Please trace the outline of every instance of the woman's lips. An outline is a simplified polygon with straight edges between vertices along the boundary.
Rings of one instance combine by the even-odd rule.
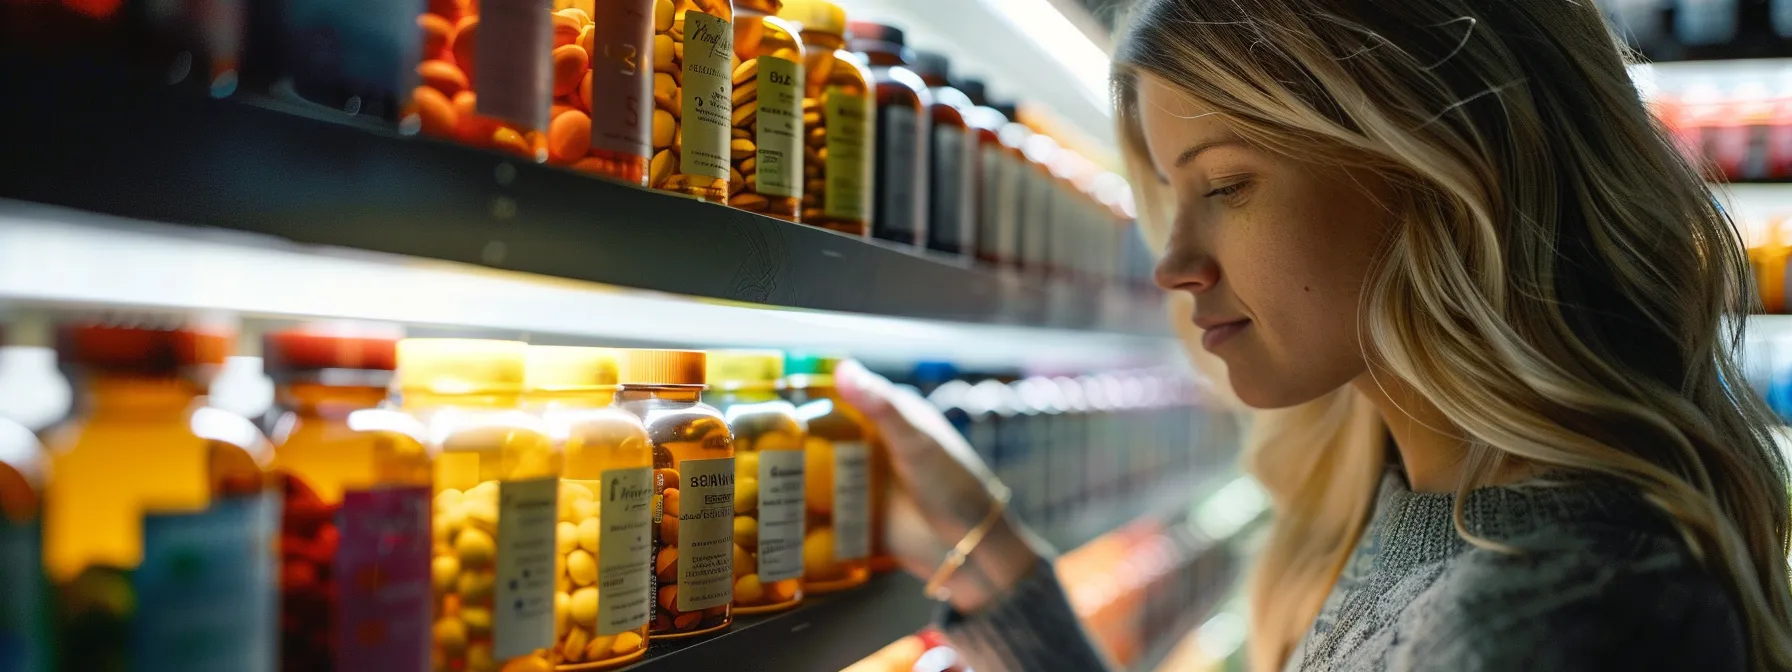
[[[1205,349],[1211,352],[1241,332],[1250,325],[1250,320],[1238,320],[1212,326],[1205,329],[1202,335],[1202,344]]]

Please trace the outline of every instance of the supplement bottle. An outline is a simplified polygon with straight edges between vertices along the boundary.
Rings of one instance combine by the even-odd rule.
[[[555,60],[556,20],[546,0],[430,0],[418,21],[423,33],[423,59],[416,69],[421,83],[413,90],[413,102],[423,133],[517,156],[534,162],[548,159],[547,135],[552,97],[570,81],[575,89],[583,77],[571,74],[573,58],[566,58],[566,73],[562,73]]]
[[[999,110],[988,106],[983,82],[976,80],[962,80],[957,84],[975,106],[967,116],[967,121],[976,137],[976,165],[973,189],[975,232],[973,236],[974,250],[968,252],[985,264],[999,267],[1007,263],[1013,252],[1004,248],[1005,243],[1012,238],[1011,225],[1004,229],[1004,216],[1012,217],[1017,206],[1018,162],[1009,157],[1016,153],[1001,140],[1001,129],[1010,122]]]
[[[871,232],[874,237],[919,247],[926,245],[929,201],[927,180],[929,123],[927,112],[931,102],[925,82],[907,67],[913,63],[913,52],[903,45],[904,36],[901,30],[883,24],[855,21],[850,24],[852,50],[865,56],[872,73],[876,92],[874,170],[875,193]]]
[[[563,457],[546,435],[537,416],[518,409],[528,347],[520,342],[458,339],[404,339],[397,344],[398,391],[403,410],[424,423],[435,454],[431,576],[435,607],[433,659],[437,667],[468,672],[545,672],[551,668],[547,653],[554,643],[557,499]]]
[[[381,408],[394,369],[396,334],[346,327],[310,327],[268,334],[264,350],[268,370],[276,379],[276,403],[284,411],[276,425],[274,468],[284,489],[281,531],[281,668],[325,671],[361,669],[427,670],[431,615],[430,588],[430,536],[431,460],[419,422],[395,410]]]
[[[733,168],[730,174],[730,205],[790,221],[798,221],[804,186],[803,159],[803,81],[804,47],[794,26],[776,16],[782,4],[779,0],[738,0],[734,28],[734,51],[740,64],[732,73],[732,105],[730,149]]]
[[[734,543],[735,470],[732,435],[722,414],[699,400],[705,386],[706,355],[700,351],[624,350],[619,406],[644,419],[654,453],[655,522],[653,575],[655,598],[649,636],[658,639],[683,638],[722,630],[732,622],[731,602],[735,568],[749,566],[745,552]]]
[[[0,669],[23,672],[48,672],[53,667],[52,620],[54,615],[49,586],[42,562],[42,510],[48,479],[49,456],[34,433],[24,424],[11,417],[0,415],[0,593],[7,596],[0,606]]]
[[[730,194],[730,173],[735,150],[730,131],[733,126],[732,81],[740,62],[732,47],[734,10],[730,0],[655,0],[653,50],[654,60],[653,93],[656,109],[653,122],[654,153],[649,166],[651,187],[715,202],[726,202]]]
[[[1054,209],[1057,194],[1056,181],[1051,168],[1060,150],[1056,141],[1042,133],[1028,133],[1022,142],[1021,149],[1026,162],[1022,183],[1022,205],[1016,228],[1016,249],[1018,253],[1018,267],[1030,275],[1045,277],[1050,275],[1052,224],[1057,214]]]
[[[60,585],[64,648],[59,657],[64,669],[209,670],[271,671],[276,668],[277,565],[274,553],[279,502],[265,471],[273,450],[249,420],[203,404],[204,379],[222,363],[233,335],[216,327],[154,328],[137,323],[65,325],[58,330],[58,348],[65,365],[75,370],[81,415],[46,436],[57,490],[45,500],[44,559],[51,578]]]
[[[974,254],[977,205],[975,190],[978,165],[980,135],[973,123],[974,104],[967,95],[949,84],[949,61],[944,55],[935,52],[917,51],[915,55],[914,70],[928,87],[930,102],[927,113],[930,119],[928,178],[928,233],[926,243],[928,248],[953,255]]]
[[[617,351],[598,348],[531,346],[528,352],[525,407],[540,415],[548,434],[565,455],[555,538],[557,564],[555,606],[556,642],[550,656],[560,670],[608,669],[634,661],[645,655],[650,606],[652,474],[652,450],[640,418],[613,406],[618,386]]]
[[[873,194],[871,127],[875,100],[869,70],[845,48],[846,15],[838,5],[820,0],[787,0],[778,15],[799,25],[806,50],[802,124],[805,132],[802,165],[804,180],[801,222],[855,236],[869,235]]]
[[[722,351],[709,353],[706,400],[722,412],[735,438],[735,496],[734,541],[748,561],[734,567],[734,602],[736,613],[749,614],[783,610],[797,605],[802,598],[805,465],[802,451],[807,429],[796,417],[794,405],[780,398],[776,388],[783,371],[783,354],[776,351]]]
[[[872,538],[872,439],[863,416],[840,400],[835,390],[833,375],[839,357],[795,353],[785,359],[785,397],[797,407],[797,416],[808,424],[809,434],[804,446],[807,521],[803,546],[805,591],[819,594],[860,586],[868,580]]]
[[[548,161],[581,171],[645,187],[653,120],[652,77],[653,0],[609,0],[599,5],[588,0],[555,0],[553,49],[551,55],[554,75],[553,98],[547,137]]]

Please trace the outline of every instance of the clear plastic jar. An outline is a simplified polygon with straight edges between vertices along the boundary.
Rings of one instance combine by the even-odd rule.
[[[733,510],[736,497],[733,437],[721,412],[699,400],[705,386],[705,353],[695,351],[625,350],[618,405],[642,418],[653,446],[656,488],[654,550],[655,603],[649,637],[660,639],[684,638],[723,630],[733,621],[731,608],[734,568],[748,565],[747,553],[733,542]]]
[[[734,26],[734,51],[741,64],[732,72],[732,104],[730,205],[790,221],[799,220],[804,183],[803,65],[805,61],[804,47],[795,27],[776,16],[782,4],[779,0],[738,0]]]
[[[785,397],[797,406],[797,415],[808,424],[809,434],[804,444],[807,520],[804,545],[804,590],[819,594],[855,587],[868,581],[873,534],[872,471],[872,439],[862,415],[839,399],[832,376],[839,357],[794,353],[785,359]]]
[[[557,564],[555,606],[556,642],[550,656],[560,670],[607,669],[638,660],[645,655],[651,597],[652,451],[646,431],[638,417],[613,405],[618,387],[617,352],[599,348],[532,346],[528,354],[525,408],[540,415],[548,433],[565,454],[555,539]]]
[[[275,670],[277,589],[275,547],[279,501],[264,470],[273,452],[256,427],[245,418],[202,405],[203,379],[221,363],[233,337],[227,331],[190,326],[162,329],[141,326],[71,325],[59,330],[59,349],[65,363],[77,368],[82,415],[47,435],[57,490],[46,500],[44,559],[51,577],[62,585],[63,641],[81,644],[62,648],[65,670],[128,669],[153,664],[179,669],[228,669],[254,672]]]
[[[875,102],[870,71],[845,48],[846,15],[838,5],[820,0],[787,0],[778,15],[798,24],[806,51],[803,102],[803,205],[800,222],[856,236],[869,235],[873,195],[871,119]]]
[[[554,554],[562,455],[547,436],[538,417],[519,409],[527,346],[520,342],[454,339],[404,339],[397,348],[399,397],[403,408],[425,425],[437,456],[435,463],[431,574],[435,600],[433,660],[438,668],[475,672],[550,670],[548,651],[554,644],[556,562]]]
[[[654,154],[650,163],[650,187],[693,196],[713,202],[725,203],[730,193],[730,173],[735,152],[730,131],[733,125],[732,80],[741,63],[732,46],[734,11],[730,0],[655,0],[655,18],[653,95],[656,107],[653,125]]]
[[[874,182],[876,186],[871,231],[873,237],[919,247],[926,246],[929,202],[927,176],[930,119],[927,114],[931,101],[925,82],[907,67],[914,61],[913,52],[903,45],[904,35],[900,29],[877,23],[855,21],[850,24],[852,50],[865,56],[872,73],[876,93]]]
[[[431,603],[429,598],[431,465],[420,423],[397,411],[381,408],[395,363],[396,335],[302,328],[268,335],[264,350],[268,370],[276,379],[276,402],[281,409],[273,467],[285,490],[281,524],[282,668],[328,671],[374,664],[391,669],[419,669],[428,664],[423,644],[430,637]],[[377,584],[356,579],[368,576],[382,577]]]
[[[736,612],[746,614],[777,611],[796,606],[802,599],[805,462],[802,451],[807,427],[796,416],[795,406],[779,397],[776,389],[783,372],[783,354],[775,351],[723,351],[709,353],[707,379],[711,389],[704,398],[723,413],[735,438],[735,500],[734,537],[736,545],[747,554],[748,561],[735,567],[734,603]]]
[[[541,11],[541,3],[518,0],[475,2],[471,0],[431,0],[418,22],[423,32],[423,60],[418,66],[419,85],[413,92],[413,101],[423,133],[536,161],[548,160],[548,130],[553,96],[570,85],[576,89],[588,64],[566,51],[564,67],[560,67],[555,47],[556,15]]]
[[[573,169],[645,187],[653,120],[652,78],[653,0],[615,0],[597,4],[587,0],[556,0],[554,15],[554,46],[551,54],[554,71],[553,103],[547,135],[548,161]]]

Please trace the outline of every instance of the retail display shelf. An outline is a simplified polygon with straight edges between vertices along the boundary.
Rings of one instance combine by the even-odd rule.
[[[0,110],[0,198],[65,206],[141,220],[256,232],[300,243],[399,254],[744,304],[971,323],[1164,336],[1160,295],[1132,287],[1038,280],[685,198],[681,198],[429,139],[405,136],[254,101],[212,99],[145,83],[141,78],[104,68],[10,57],[0,75]]]
[[[923,597],[921,582],[905,574],[893,573],[875,576],[867,585],[847,592],[811,597],[790,611],[758,616],[738,616],[730,630],[712,637],[651,643],[646,659],[623,670],[647,672],[722,669],[757,670],[839,670],[922,627],[937,614],[938,604]]]

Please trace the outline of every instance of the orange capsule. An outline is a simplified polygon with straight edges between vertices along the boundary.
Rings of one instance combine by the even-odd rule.
[[[589,69],[588,53],[582,48],[576,45],[569,44],[553,50],[554,95],[563,96],[575,92]]]
[[[422,35],[423,59],[440,59],[449,58],[448,46],[452,38],[455,28],[453,22],[439,15],[432,13],[426,13],[419,16],[418,23]]]
[[[548,135],[548,145],[551,161],[557,163],[570,164],[584,157],[588,152],[591,141],[591,120],[585,113],[575,110],[568,110],[555,116],[550,125]]]
[[[463,91],[452,97],[459,129],[458,134],[462,141],[477,146],[485,146],[497,128],[497,123],[488,117],[477,115],[477,101],[475,93],[471,91]]]
[[[450,44],[454,64],[460,68],[470,82],[474,78],[477,40],[476,35],[479,22],[477,17],[467,17],[461,21]]]
[[[455,65],[444,60],[433,59],[424,61],[418,65],[417,72],[423,84],[439,91],[446,96],[452,96],[468,88],[467,76]]]
[[[577,18],[567,15],[555,14],[551,17],[554,24],[554,46],[558,47],[576,43],[584,26]]]
[[[500,125],[491,135],[491,145],[494,149],[527,157],[532,157],[535,152],[523,134],[512,128]]]
[[[459,20],[466,14],[467,6],[466,0],[428,0],[429,12],[438,15],[451,22]]]
[[[567,98],[573,102],[575,106],[584,111],[589,111],[590,107],[592,80],[592,75],[588,70],[581,80],[579,87],[576,92]]]
[[[458,125],[458,115],[454,105],[449,98],[437,89],[426,86],[418,86],[413,93],[423,132],[432,136],[453,137]]]

